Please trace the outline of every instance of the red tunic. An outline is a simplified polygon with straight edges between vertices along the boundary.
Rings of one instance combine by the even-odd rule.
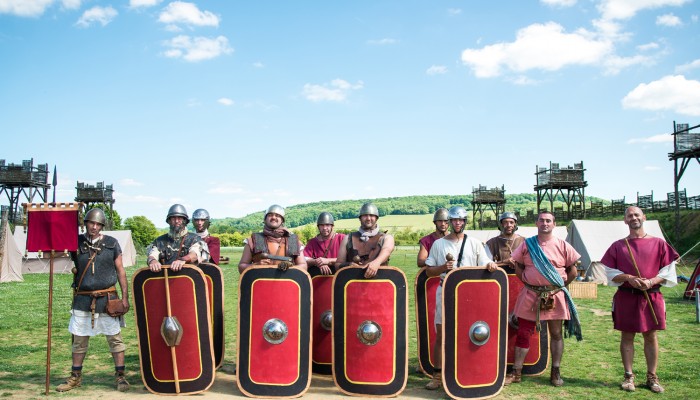
[[[438,236],[436,232],[432,232],[431,234],[425,236],[419,240],[419,244],[421,245],[429,252],[432,246],[435,241],[441,238],[442,237]]]
[[[612,311],[614,326],[616,330],[628,332],[645,332],[653,330],[664,330],[666,326],[666,318],[665,303],[661,292],[648,292],[651,301],[659,324],[655,324],[647,302],[645,296],[638,292],[631,292],[623,290],[617,291],[613,298]],[[656,277],[662,268],[669,265],[679,257],[678,253],[668,244],[660,238],[652,237],[648,238],[629,239],[629,244],[642,277],[647,279]],[[606,252],[601,261],[607,267],[619,270],[626,274],[637,276],[637,272],[631,259],[624,239],[614,242]],[[632,287],[626,282],[619,287],[630,288]]]
[[[337,233],[329,239],[324,241],[319,240],[318,236],[310,239],[304,249],[304,257],[317,258],[321,257],[328,258],[337,258],[340,245],[346,235],[341,233]],[[327,247],[328,251],[326,252]]]
[[[220,242],[219,238],[208,235],[204,240],[208,247],[210,255],[210,262],[214,264],[218,265],[220,261]]]

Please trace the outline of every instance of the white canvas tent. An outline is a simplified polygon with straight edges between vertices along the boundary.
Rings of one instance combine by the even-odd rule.
[[[22,254],[13,237],[7,221],[3,221],[0,234],[0,283],[4,282],[23,281],[22,270]]]
[[[605,284],[607,284],[607,279],[604,271],[604,267],[600,262],[604,254],[612,243],[629,235],[629,227],[622,221],[606,221],[572,220],[570,227],[570,233],[567,240],[581,255],[581,261],[582,265],[586,270],[585,280]],[[647,220],[644,224],[644,229],[649,235],[658,237],[665,240],[659,224],[657,220]]]
[[[103,231],[102,233],[116,238],[118,241],[122,250],[122,258],[124,267],[132,266],[136,264],[136,251],[131,234],[129,230],[121,231]],[[50,261],[49,254],[44,253],[42,258],[35,252],[28,252],[26,257],[22,259],[22,273],[45,273],[49,272],[50,266]],[[70,273],[73,266],[72,260],[61,253],[57,253],[54,257],[54,273]],[[27,234],[22,226],[15,227],[14,239],[22,255],[25,255]]]
[[[466,230],[465,233],[470,237],[476,238],[484,243],[493,237],[500,235],[500,230]],[[519,227],[516,233],[526,238],[537,235],[537,227],[526,226],[528,227]],[[566,240],[567,236],[567,228],[563,226],[556,226],[554,229],[554,235],[562,240]]]

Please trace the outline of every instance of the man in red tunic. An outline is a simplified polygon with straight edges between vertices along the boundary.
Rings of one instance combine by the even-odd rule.
[[[341,243],[346,235],[341,233],[334,232],[334,219],[331,213],[325,212],[321,212],[317,219],[317,226],[319,233],[316,237],[310,239],[304,249],[304,254],[308,267],[315,267],[319,269],[323,275],[332,275],[335,270],[335,264]]]
[[[419,252],[417,256],[417,265],[419,269],[426,266],[425,262],[428,257],[430,249],[435,241],[446,236],[449,225],[448,210],[444,208],[438,208],[434,214],[433,221],[435,227],[435,231],[425,236],[419,240]]]
[[[637,332],[642,333],[647,367],[646,384],[651,391],[657,393],[665,392],[656,375],[659,348],[656,331],[666,329],[666,306],[659,286],[671,287],[677,285],[675,262],[679,257],[678,253],[661,238],[649,236],[645,231],[643,225],[646,217],[641,209],[635,206],[626,208],[624,220],[629,229],[629,235],[625,238],[614,242],[606,252],[601,261],[605,266],[610,286],[617,286],[618,290],[613,298],[612,313],[615,330],[621,331],[620,351],[625,373],[621,386],[624,391],[635,391],[633,367],[634,351],[634,339]]]
[[[193,225],[197,235],[204,240],[208,247],[210,258],[209,262],[218,265],[220,261],[220,242],[219,238],[209,235],[208,228],[210,224],[210,216],[207,210],[203,209],[196,209],[192,215]]]

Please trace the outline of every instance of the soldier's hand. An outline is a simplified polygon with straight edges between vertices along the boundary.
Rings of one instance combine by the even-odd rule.
[[[324,265],[320,267],[319,268],[322,275],[332,275],[332,271],[328,265]]]
[[[288,270],[293,265],[291,262],[287,261],[281,261],[277,266],[278,270],[283,271],[283,272]]]
[[[122,303],[126,314],[126,311],[127,313],[130,307],[129,302],[127,298],[122,298]]]
[[[267,259],[261,259],[258,263],[258,264],[263,265],[271,265],[273,264],[271,260]]]
[[[171,270],[174,271],[179,271],[186,263],[185,261],[181,260],[176,260],[171,263]]]
[[[156,273],[160,271],[162,266],[162,265],[159,261],[154,259],[148,264],[148,266],[151,271]]]
[[[493,272],[497,270],[498,266],[496,263],[492,262],[491,262],[487,264],[487,269],[489,272]]]
[[[369,262],[365,267],[365,271],[366,271],[364,275],[365,278],[373,278],[377,273],[378,268],[379,270],[379,265],[374,262]]]
[[[454,260],[448,260],[445,265],[445,268],[448,270],[452,270],[454,267]]]

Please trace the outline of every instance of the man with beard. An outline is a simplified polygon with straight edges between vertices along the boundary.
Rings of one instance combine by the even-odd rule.
[[[498,267],[490,258],[481,241],[467,236],[464,232],[468,212],[462,206],[452,206],[448,212],[449,221],[451,228],[451,233],[436,241],[432,246],[426,261],[428,268],[426,272],[431,277],[440,275],[442,280],[451,269],[467,266],[486,266],[489,272],[494,272]],[[442,284],[437,288],[436,297],[435,326],[437,332],[434,349],[434,365],[442,366]],[[432,380],[424,387],[429,390],[436,390],[442,386],[441,367],[435,367]],[[454,259],[446,260],[449,253]]]
[[[210,257],[209,263],[210,262],[218,265],[220,260],[220,242],[219,238],[209,235],[208,228],[210,225],[210,215],[206,209],[198,209],[193,212],[192,219],[192,223],[196,233],[207,245]]]
[[[515,273],[525,286],[520,292],[514,307],[514,314],[518,319],[518,329],[515,344],[513,369],[506,377],[504,385],[521,382],[523,364],[529,350],[530,338],[536,329],[540,330],[540,321],[547,321],[552,359],[550,381],[552,385],[558,387],[564,384],[559,371],[564,349],[562,324],[566,321],[566,334],[581,340],[581,329],[576,308],[566,287],[578,274],[576,263],[581,256],[570,244],[552,234],[556,224],[554,215],[547,211],[541,211],[538,216],[536,224],[539,234],[528,239],[513,252],[512,259],[516,264]]]
[[[646,217],[640,208],[632,206],[626,209],[624,219],[629,229],[629,235],[625,238],[614,242],[606,252],[601,261],[606,267],[606,272],[610,285],[619,287],[613,298],[612,315],[615,329],[621,331],[620,352],[625,373],[621,388],[626,391],[635,391],[633,367],[635,334],[639,332],[643,337],[645,358],[647,367],[646,384],[651,391],[657,393],[665,392],[656,374],[659,349],[657,331],[666,329],[666,316],[665,303],[659,286],[673,287],[677,285],[677,279],[675,263],[679,256],[677,252],[661,238],[648,236],[643,227]]]
[[[208,249],[206,243],[197,235],[187,231],[186,227],[189,222],[189,218],[185,207],[179,204],[175,204],[170,207],[166,218],[166,222],[169,226],[169,232],[158,237],[154,241],[147,250],[147,263],[151,272],[160,272],[162,265],[169,265],[173,271],[178,271],[186,264],[191,264],[195,265],[208,259],[209,255]]]
[[[430,249],[435,241],[445,236],[446,236],[449,224],[448,219],[448,210],[444,208],[438,208],[434,214],[433,221],[435,227],[435,231],[425,236],[419,240],[419,252],[417,256],[417,265],[419,269],[426,266],[425,262],[428,257]]]
[[[285,218],[285,209],[278,205],[273,205],[268,208],[264,217],[264,227],[263,232],[257,233],[253,233],[247,240],[238,266],[240,274],[255,264],[270,265],[277,265],[279,269],[284,271],[291,267],[307,270],[307,265],[303,253],[304,247],[297,235],[292,233],[284,226]],[[287,261],[271,260],[265,256],[269,255],[288,258],[292,261]]]
[[[324,276],[333,274],[337,257],[341,243],[346,235],[341,233],[334,232],[334,219],[331,213],[325,212],[321,212],[317,219],[317,226],[319,234],[308,242],[304,250],[304,254],[308,266],[318,268]]]
[[[511,259],[512,252],[520,246],[526,239],[514,232],[518,230],[517,221],[517,216],[512,212],[503,212],[499,218],[499,222],[501,234],[498,236],[490,239],[485,243],[493,257],[495,262],[502,265],[507,265],[512,268],[515,268],[515,262]]]
[[[365,270],[364,278],[371,278],[375,276],[379,267],[388,265],[390,256],[394,249],[394,237],[385,232],[381,232],[377,223],[379,216],[378,208],[373,203],[366,203],[362,205],[359,213],[360,227],[357,232],[354,232],[344,238],[340,246],[337,259],[345,266],[354,262],[355,256],[359,257],[360,264],[364,266]]]
[[[130,388],[125,378],[125,346],[121,335],[122,317],[111,317],[105,310],[108,298],[116,293],[115,285],[118,281],[121,291],[121,297],[124,309],[129,310],[127,277],[122,262],[122,252],[118,241],[113,237],[100,234],[106,223],[105,213],[100,208],[92,208],[85,216],[84,221],[87,232],[78,237],[78,251],[71,254],[75,267],[73,287],[74,293],[69,329],[72,336],[72,370],[69,378],[55,389],[60,392],[65,392],[81,385],[83,362],[87,352],[90,337],[101,334],[105,335],[114,361],[117,391],[126,391]]]

